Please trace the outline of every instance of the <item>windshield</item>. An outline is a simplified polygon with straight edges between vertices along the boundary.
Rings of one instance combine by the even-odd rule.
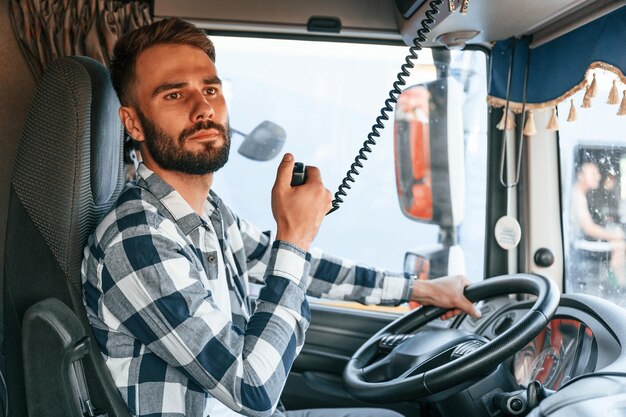
[[[298,161],[319,167],[327,188],[335,192],[376,119],[408,51],[407,47],[347,43],[300,41],[212,36],[217,52],[216,63],[229,106],[231,128],[246,134],[266,119],[281,126],[286,131],[286,143],[281,152],[292,152]],[[313,245],[335,255],[393,271],[402,271],[405,252],[438,242],[440,229],[437,225],[417,223],[404,216],[399,207],[395,179],[393,139],[393,118],[387,122],[381,136],[340,208],[325,219]],[[463,117],[467,166],[464,170],[466,191],[465,215],[458,234],[465,259],[472,259],[457,266],[473,281],[483,279],[485,198],[474,198],[485,195],[486,179],[486,60],[483,52],[453,52],[450,73],[462,86],[466,109],[457,117]],[[270,193],[280,156],[266,162],[252,161],[235,152],[244,138],[234,134],[230,162],[216,174],[214,188],[239,216],[266,230],[275,228],[270,208]],[[430,49],[419,52],[419,59],[406,86],[436,79],[437,74]]]
[[[626,305],[626,244],[625,235],[626,227],[626,117],[617,116],[619,105],[607,104],[616,75],[598,68],[595,72],[598,87],[597,96],[590,108],[577,107],[575,120],[570,123],[560,123],[559,141],[561,168],[565,261],[565,292],[582,293],[600,296],[621,305]],[[559,106],[559,115],[568,115],[571,111],[571,102]],[[583,103],[584,90],[573,97],[574,103]]]

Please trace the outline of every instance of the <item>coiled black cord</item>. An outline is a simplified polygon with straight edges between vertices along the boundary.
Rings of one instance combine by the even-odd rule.
[[[414,67],[413,61],[418,58],[417,51],[423,50],[421,43],[426,42],[426,36],[431,30],[430,26],[435,22],[434,16],[439,13],[439,7],[443,2],[443,0],[431,0],[429,4],[429,8],[426,12],[424,18],[420,23],[421,28],[417,30],[416,36],[413,40],[413,45],[409,48],[409,52],[397,76],[397,81],[393,82],[393,87],[380,112],[380,114],[376,119],[376,123],[372,126],[371,130],[345,176],[334,195],[332,203],[332,208],[327,214],[334,212],[344,200],[341,198],[347,196],[347,190],[351,189],[350,182],[355,183],[354,176],[359,175],[359,168],[363,168],[363,161],[368,159],[366,153],[372,153],[370,145],[376,145],[376,138],[380,137],[379,129],[384,129],[384,122],[389,120],[388,113],[393,111],[392,105],[396,104],[399,96],[402,92],[401,87],[406,85],[405,77],[410,75],[409,69]]]

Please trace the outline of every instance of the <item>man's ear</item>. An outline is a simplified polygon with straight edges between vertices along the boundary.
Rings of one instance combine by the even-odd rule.
[[[123,106],[118,109],[119,116],[129,136],[134,140],[138,142],[143,142],[145,139],[142,126],[136,111],[131,107]]]

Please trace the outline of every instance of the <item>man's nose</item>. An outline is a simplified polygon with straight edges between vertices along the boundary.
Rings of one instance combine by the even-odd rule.
[[[195,92],[193,98],[193,106],[191,116],[193,122],[196,122],[202,120],[212,119],[214,115],[214,110],[209,101],[201,92]]]

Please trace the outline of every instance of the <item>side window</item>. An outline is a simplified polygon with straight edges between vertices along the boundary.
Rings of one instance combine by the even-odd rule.
[[[599,296],[621,305],[626,305],[624,293],[626,286],[626,118],[616,115],[619,106],[606,103],[616,74],[599,69],[595,74],[598,88],[596,98],[588,108],[575,108],[575,120],[571,123],[560,123],[559,140],[561,168],[565,260],[565,291],[571,293],[583,293]],[[571,115],[573,105],[569,102],[559,106],[559,114]],[[582,103],[585,92],[581,91],[573,97],[573,103]]]
[[[403,62],[408,48],[396,46],[242,38],[212,37],[218,51],[217,66],[229,106],[231,129],[247,134],[266,119],[285,128],[286,142],[278,157],[266,162],[258,162],[245,158],[237,152],[242,140],[241,135],[233,134],[230,162],[216,174],[214,188],[236,213],[265,231],[275,228],[270,206],[270,193],[280,155],[288,151],[305,164],[320,167],[326,188],[335,192],[375,121]],[[326,218],[313,245],[331,254],[394,272],[403,272],[405,253],[438,243],[439,226],[412,221],[403,215],[398,204],[394,160],[393,113],[386,125],[340,209]],[[450,73],[464,89],[466,107],[463,113],[455,116],[463,119],[465,134],[465,148],[467,164],[465,219],[458,234],[466,258],[473,260],[462,265],[471,281],[483,279],[486,154],[486,60],[482,52],[459,53],[452,56]],[[407,86],[436,79],[437,73],[430,50],[423,50]]]

